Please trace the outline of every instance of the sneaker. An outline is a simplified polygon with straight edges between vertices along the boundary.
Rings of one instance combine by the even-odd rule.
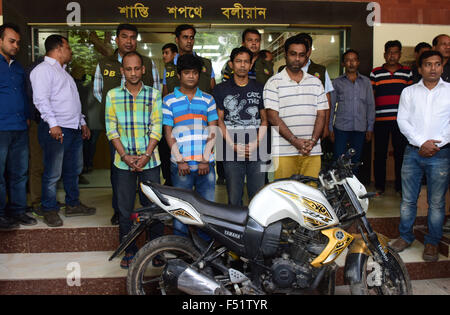
[[[438,261],[439,252],[438,247],[437,245],[427,244],[426,244],[424,249],[423,256],[423,260],[427,262],[434,262]]]
[[[406,242],[406,241],[401,238],[400,238],[391,244],[390,245],[390,246],[394,251],[398,253],[401,252],[407,248],[411,246],[411,243]]]
[[[4,216],[0,216],[0,231],[10,231],[19,228],[20,226],[18,223],[13,220],[9,218]]]
[[[59,216],[57,212],[58,211],[44,211],[46,212],[41,212],[43,213],[44,223],[45,223],[50,227],[59,227],[63,225],[63,221],[62,220]]]
[[[32,226],[37,224],[37,220],[31,217],[24,213],[21,214],[12,216],[11,215],[11,219],[18,223],[18,224],[26,226]]]
[[[66,205],[65,210],[65,216],[68,217],[83,216],[87,216],[94,215],[96,212],[96,208],[86,206],[81,203],[80,204],[76,206],[72,206]]]

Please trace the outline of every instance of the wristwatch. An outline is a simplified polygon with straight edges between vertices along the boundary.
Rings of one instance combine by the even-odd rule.
[[[151,155],[146,152],[144,155],[150,159],[151,159]]]

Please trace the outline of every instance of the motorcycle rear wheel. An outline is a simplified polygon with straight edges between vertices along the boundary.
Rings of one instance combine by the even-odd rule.
[[[200,255],[194,245],[188,238],[174,235],[168,235],[156,239],[148,243],[139,250],[132,262],[129,269],[127,277],[127,292],[131,295],[139,295],[156,294],[158,289],[161,290],[160,285],[160,276],[165,266],[155,267],[153,264],[153,259],[156,258],[166,263],[171,259],[181,259],[189,264],[194,262]],[[167,294],[179,294],[182,292],[163,292]]]
[[[393,267],[396,269],[396,273],[399,277],[393,279],[381,265],[374,261],[372,256],[366,256],[362,272],[361,282],[350,284],[351,295],[412,295],[412,287],[409,275],[402,259],[394,250],[388,247],[388,251],[387,255],[393,263]],[[380,283],[376,284],[377,281],[381,281],[381,286]],[[376,272],[382,272],[377,275]],[[381,277],[376,279],[377,276]]]

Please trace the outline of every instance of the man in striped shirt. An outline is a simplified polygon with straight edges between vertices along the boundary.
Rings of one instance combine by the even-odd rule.
[[[127,81],[121,86],[110,90],[106,97],[105,117],[107,136],[115,148],[114,167],[114,179],[117,184],[117,201],[119,213],[119,241],[131,231],[132,223],[129,217],[134,207],[136,194],[137,182],[150,181],[160,183],[160,160],[157,145],[162,136],[162,106],[161,93],[157,90],[143,84],[142,77],[146,70],[144,65],[142,56],[136,52],[130,52],[124,55],[121,71]],[[137,251],[137,246],[134,244],[127,249],[126,254],[120,264],[122,268],[127,269],[134,255]],[[157,225],[151,229],[151,239],[162,235],[163,225]],[[140,194],[140,201],[143,206],[150,206],[150,202],[141,191]]]
[[[407,144],[407,140],[400,131],[397,124],[397,115],[400,96],[404,88],[412,84],[412,73],[411,69],[399,63],[401,57],[402,45],[398,40],[393,41],[388,41],[385,45],[385,51],[384,56],[386,63],[382,66],[373,69],[370,75],[374,92],[376,108],[376,116],[374,128],[375,148],[374,168],[375,180],[375,187],[379,193],[384,193],[386,180],[386,161],[390,135],[392,140],[392,145],[394,149],[395,171],[395,188],[397,192],[401,192],[401,169],[404,151]]]
[[[264,89],[264,103],[267,113],[269,122],[277,129],[272,132],[272,155],[274,156],[275,174],[275,179],[286,178],[296,174],[302,174],[307,176],[318,177],[321,167],[321,154],[320,137],[324,128],[326,112],[329,108],[323,85],[319,79],[303,71],[302,68],[307,61],[307,54],[309,50],[309,42],[300,36],[293,36],[286,41],[285,46],[286,69],[269,79]]]
[[[163,115],[164,133],[171,152],[171,173],[173,186],[191,190],[193,188],[204,198],[210,201],[215,201],[215,174],[213,149],[214,147],[215,129],[218,125],[218,117],[216,109],[216,104],[213,97],[198,88],[199,77],[203,67],[201,59],[191,54],[186,54],[179,57],[177,64],[177,71],[180,81],[180,87],[175,87],[174,92],[164,97],[163,106]],[[187,226],[174,219],[175,235],[187,235]]]

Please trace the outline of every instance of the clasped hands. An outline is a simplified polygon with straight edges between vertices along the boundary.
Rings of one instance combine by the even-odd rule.
[[[145,166],[150,160],[149,156],[143,155],[138,156],[130,155],[125,155],[122,159],[123,162],[127,164],[132,172],[142,172]]]
[[[310,155],[311,152],[317,142],[312,139],[304,139],[298,138],[296,137],[291,143],[302,155],[306,156]]]

